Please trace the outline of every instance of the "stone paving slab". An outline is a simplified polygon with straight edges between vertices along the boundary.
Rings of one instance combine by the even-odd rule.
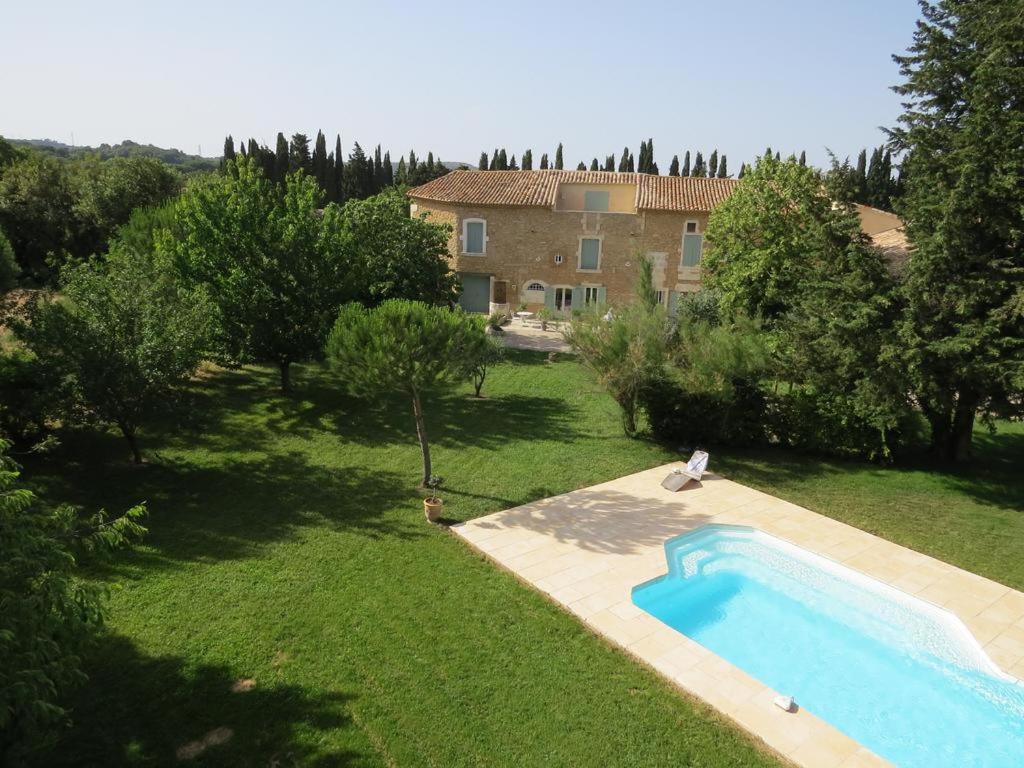
[[[632,587],[666,573],[665,540],[710,523],[751,526],[824,556],[953,612],[967,625],[991,657],[1008,674],[1024,679],[1024,594],[759,491],[711,474],[675,494],[659,487],[664,475],[683,463],[675,463],[469,521],[452,528],[459,537],[568,609],[587,625],[687,691],[710,703],[791,761],[806,768],[848,768],[890,765],[872,752],[804,709],[788,714],[771,704],[777,693],[692,640],[632,605]]]

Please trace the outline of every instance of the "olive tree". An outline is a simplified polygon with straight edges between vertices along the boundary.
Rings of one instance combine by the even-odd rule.
[[[415,301],[391,299],[372,309],[353,303],[343,307],[328,338],[327,357],[340,380],[353,395],[374,397],[393,392],[405,394],[410,399],[422,455],[422,484],[426,485],[433,473],[422,398],[431,390],[464,377],[467,360],[486,340],[482,324],[464,313]]]
[[[31,309],[28,320],[15,324],[16,333],[55,379],[66,383],[71,395],[67,414],[114,425],[128,442],[135,464],[143,461],[137,438],[138,429],[155,413],[173,404],[181,385],[194,374],[208,347],[211,311],[205,291],[185,286],[160,254],[140,253],[117,247],[105,258],[68,267],[61,272],[61,297],[45,299]]]

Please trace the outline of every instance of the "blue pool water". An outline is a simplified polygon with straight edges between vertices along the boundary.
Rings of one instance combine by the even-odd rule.
[[[902,768],[1021,768],[1024,764],[1024,685],[1000,672],[960,621],[950,613],[819,556],[751,528],[711,525],[667,542],[668,575],[634,588],[633,603],[780,693],[793,696],[801,706]]]

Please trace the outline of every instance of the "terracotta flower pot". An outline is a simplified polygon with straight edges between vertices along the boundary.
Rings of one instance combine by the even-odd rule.
[[[443,507],[443,499],[436,497],[424,499],[424,511],[426,519],[432,523],[437,521],[441,515]]]

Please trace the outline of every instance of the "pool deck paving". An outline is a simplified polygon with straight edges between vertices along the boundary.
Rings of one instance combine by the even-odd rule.
[[[452,531],[475,548],[566,608],[592,629],[694,695],[721,711],[793,763],[806,768],[850,768],[890,764],[802,707],[790,714],[773,705],[774,691],[699,644],[636,607],[630,598],[634,586],[667,573],[665,540],[710,523],[751,526],[840,563],[953,612],[965,623],[992,659],[1008,674],[1024,680],[1024,594],[773,496],[711,474],[675,493],[662,489],[660,481],[682,461],[454,525]]]

